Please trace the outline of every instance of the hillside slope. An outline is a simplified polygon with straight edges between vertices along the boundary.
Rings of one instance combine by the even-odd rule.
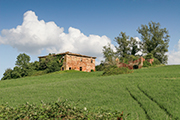
[[[5,104],[7,101],[9,105],[16,106],[27,102],[39,104],[41,101],[48,102],[56,101],[58,98],[62,99],[66,99],[72,103],[78,103],[77,106],[80,107],[86,107],[91,110],[99,107],[105,109],[109,109],[113,110],[124,111],[124,114],[131,114],[126,118],[129,119],[180,119],[180,102],[180,66],[176,65],[172,66],[165,66],[153,68],[147,68],[136,70],[132,74],[128,74],[109,76],[101,76],[102,72],[93,72],[89,73],[83,72],[58,72],[51,74],[33,77],[29,77],[13,80],[0,81],[0,104]]]

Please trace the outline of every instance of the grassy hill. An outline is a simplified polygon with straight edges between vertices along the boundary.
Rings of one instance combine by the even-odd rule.
[[[98,108],[122,111],[124,111],[124,114],[130,114],[125,118],[129,120],[141,119],[139,120],[150,119],[161,119],[165,120],[172,119],[180,119],[180,81],[180,66],[176,65],[172,66],[165,66],[149,68],[145,68],[136,70],[131,74],[127,74],[110,76],[101,76],[103,72],[90,72],[92,73],[70,71],[64,72],[57,72],[40,76],[29,77],[17,79],[10,80],[0,81],[0,105],[7,103],[12,106],[17,106],[26,102],[38,104],[42,101],[47,102],[57,101],[59,97],[62,100],[66,99],[72,103],[77,103],[77,107],[85,107],[92,110],[93,109]]]

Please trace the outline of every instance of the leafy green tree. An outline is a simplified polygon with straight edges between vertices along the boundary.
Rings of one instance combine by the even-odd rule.
[[[61,69],[62,63],[58,61],[60,60],[55,56],[53,56],[49,55],[46,59],[47,61],[46,65],[47,67],[47,71],[46,69],[47,73],[58,71]]]
[[[118,58],[120,59],[120,61],[128,64],[128,61],[131,61],[136,59],[136,58],[135,54],[139,51],[140,51],[141,42],[135,41],[137,40],[131,37],[129,41],[129,36],[126,35],[125,32],[121,32],[118,37],[115,37],[115,43],[116,41],[118,45],[116,47],[115,45],[116,51],[115,53],[111,48],[109,43],[108,46],[104,46],[103,48],[103,52],[105,60],[106,61],[108,61],[110,63],[114,63],[114,64],[116,63],[115,59]],[[139,44],[139,48],[138,46]]]
[[[46,59],[45,58],[41,58],[41,60],[39,66],[39,70],[45,70],[47,67],[46,63],[47,63]]]
[[[1,80],[11,79],[12,78],[11,74],[13,70],[11,68],[7,68],[9,69],[6,69]]]
[[[105,67],[105,64],[102,60],[100,64],[95,66],[96,71],[103,71]]]
[[[114,64],[115,58],[115,54],[113,50],[110,45],[109,43],[108,46],[103,46],[103,55],[104,53],[105,62],[108,62],[110,64]]]
[[[140,26],[137,30],[139,34],[140,32],[143,44],[143,52],[149,54],[147,53],[152,53],[155,58],[156,58],[163,64],[167,63],[168,58],[166,57],[168,56],[164,54],[167,52],[168,52],[168,46],[169,48],[168,42],[169,44],[169,39],[170,35],[169,37],[168,32],[166,29],[167,28],[160,28],[160,23],[156,23],[151,21],[151,22],[148,23],[148,27],[147,25],[141,25],[141,29]]]
[[[46,58],[42,58],[39,65],[39,69],[42,70],[46,70],[47,73],[58,71],[60,70],[62,65],[63,65],[63,60],[62,58],[61,60],[62,56],[56,56],[52,54],[53,55],[49,54]]]
[[[120,57],[121,59],[121,57],[124,58],[128,58],[128,55],[130,55],[130,41],[128,40],[129,38],[129,36],[126,36],[125,32],[121,32],[118,37],[115,37],[115,42],[117,42],[118,46],[115,46],[117,51],[116,50],[116,55]]]
[[[30,59],[30,57],[24,53],[23,54],[19,54],[17,57],[17,60],[15,64],[16,65],[22,68],[26,68],[28,66]]]
[[[145,57],[145,59],[153,59],[153,54],[152,53],[148,53]]]
[[[11,72],[11,75],[13,79],[19,78],[23,77],[21,75],[21,71],[22,71],[20,67],[16,66],[13,68],[12,74]]]
[[[32,63],[33,69],[35,70],[39,70],[40,63],[37,61],[36,61]]]

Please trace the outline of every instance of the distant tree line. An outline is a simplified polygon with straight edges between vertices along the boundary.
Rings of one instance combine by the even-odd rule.
[[[151,21],[151,22],[148,23],[148,25],[141,25],[137,30],[138,33],[142,35],[141,36],[142,41],[138,41],[136,40],[132,37],[127,36],[125,32],[122,32],[118,35],[120,36],[115,37],[115,40],[114,40],[117,44],[117,46],[115,46],[115,50],[113,50],[109,43],[108,45],[103,47],[103,53],[105,60],[106,61],[102,61],[100,65],[96,66],[96,70],[99,71],[104,70],[106,65],[115,65],[116,63],[116,58],[117,58],[121,61],[119,62],[127,63],[128,65],[128,61],[133,61],[137,59],[141,56],[142,56],[146,59],[152,59],[153,57],[154,61],[153,64],[166,64],[168,59],[168,56],[164,53],[168,52],[169,43],[169,39],[168,30],[167,32],[166,28],[160,28],[160,23],[156,23]],[[146,67],[150,65],[151,64],[146,61],[144,63],[144,67]],[[137,55],[138,51],[139,52],[143,53],[141,55]]]
[[[13,79],[20,78],[22,77],[35,75],[48,73],[58,71],[60,70],[62,65],[63,65],[63,61],[62,56],[56,56],[49,54],[46,58],[42,58],[40,62],[36,61],[34,62],[30,62],[30,58],[27,54],[23,53],[17,56],[17,59],[15,64],[16,66],[12,69],[10,68],[6,69],[1,80]]]

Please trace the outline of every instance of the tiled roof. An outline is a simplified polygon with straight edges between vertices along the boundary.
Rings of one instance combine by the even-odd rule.
[[[54,54],[55,56],[58,55],[71,55],[83,57],[91,58],[96,59],[96,57],[93,57],[79,54],[73,53],[72,53],[68,51],[69,52],[62,53]],[[48,56],[48,55],[44,56],[40,56],[37,58],[44,58]],[[52,53],[52,55],[53,55],[53,54]]]

